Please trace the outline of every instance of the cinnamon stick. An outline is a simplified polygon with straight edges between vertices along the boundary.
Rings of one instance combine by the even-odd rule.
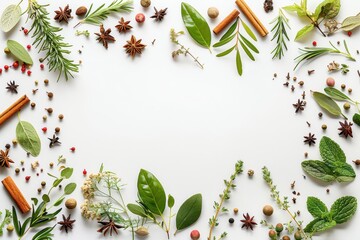
[[[12,116],[16,113],[24,106],[30,101],[28,97],[25,95],[24,95],[3,112],[0,115],[0,125],[1,125]]]
[[[238,10],[234,9],[229,15],[214,28],[213,31],[216,35],[218,34],[232,22],[237,18],[240,13]]]
[[[31,208],[30,206],[19,189],[16,185],[12,178],[9,176],[2,180],[2,183],[14,201],[20,210],[23,214],[29,212]]]
[[[245,2],[244,0],[236,0],[236,3],[239,8],[244,14],[250,22],[255,28],[259,34],[263,37],[267,35],[268,34],[268,30],[265,27],[260,21],[254,13]]]

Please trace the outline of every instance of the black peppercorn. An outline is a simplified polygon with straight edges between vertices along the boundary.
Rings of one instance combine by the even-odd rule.
[[[11,145],[10,147],[10,144],[6,144],[5,147],[6,149],[10,149]]]
[[[230,224],[233,224],[234,222],[234,218],[229,218],[229,220],[228,220]]]

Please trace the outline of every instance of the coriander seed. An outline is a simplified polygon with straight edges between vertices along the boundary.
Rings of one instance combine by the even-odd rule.
[[[17,139],[13,139],[12,142],[13,145],[16,145],[17,143]]]
[[[266,216],[271,216],[273,214],[274,210],[272,206],[270,205],[265,205],[263,208],[263,214]]]
[[[300,81],[298,84],[301,86],[305,85],[304,84],[304,81]]]
[[[346,85],[345,84],[341,84],[341,88],[344,89],[346,88]]]
[[[53,161],[52,163],[51,161],[49,165],[50,167],[51,169],[54,165]]]
[[[76,208],[77,204],[77,202],[74,198],[70,198],[66,200],[65,205],[67,209],[72,209]]]
[[[325,124],[323,124],[322,127],[323,130],[326,130],[327,129],[327,125]]]
[[[59,114],[58,116],[59,120],[63,120],[64,116],[63,114]]]
[[[151,5],[151,0],[141,0],[140,3],[142,7],[147,8]]]
[[[212,19],[213,19],[217,18],[219,14],[219,10],[215,7],[210,7],[207,12],[208,16]]]
[[[45,114],[42,118],[44,122],[45,120],[46,122],[47,117]]]
[[[351,93],[352,92],[352,88],[348,88],[348,93]]]
[[[343,107],[345,110],[349,110],[351,106],[350,107],[350,103],[346,102],[347,103],[344,103]]]
[[[48,85],[49,84],[49,80],[47,79],[45,79],[44,82],[45,85]]]
[[[37,189],[37,190],[39,194],[41,193],[42,189],[40,188]]]
[[[55,130],[56,133],[59,133],[60,131],[60,127],[56,127]]]
[[[18,168],[16,168],[15,171],[16,174],[19,174],[20,173],[20,169]]]
[[[237,214],[239,210],[237,209],[239,208],[234,208],[233,210],[234,214]],[[359,161],[360,161],[360,160],[359,159]]]
[[[41,184],[42,187],[45,187],[46,186],[46,182],[44,181],[42,181]]]
[[[247,173],[249,177],[252,177],[254,174],[254,170],[250,169],[250,171],[249,169]]]
[[[47,92],[47,95],[49,99],[52,99],[53,97],[53,93],[51,92]]]

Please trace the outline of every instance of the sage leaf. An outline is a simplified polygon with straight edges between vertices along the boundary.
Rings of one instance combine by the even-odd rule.
[[[47,203],[50,202],[50,197],[46,194],[45,193],[42,197],[42,200]]]
[[[211,32],[209,26],[207,22],[201,14],[194,8],[189,4],[187,3],[182,2],[181,7],[181,13],[184,24],[188,31],[191,37],[200,45],[209,49],[210,49],[211,43]]]
[[[171,208],[174,206],[175,202],[175,200],[173,196],[169,194],[168,197],[168,207]]]
[[[333,221],[328,221],[324,219],[320,219],[322,220],[316,222],[312,227],[312,232],[321,232],[329,229],[335,227],[337,223],[335,222],[337,221],[331,220]]]
[[[176,219],[176,225],[177,231],[182,230],[190,226],[196,222],[200,216],[201,215],[202,207],[202,195],[200,194],[195,194],[186,200],[180,207],[177,214]]]
[[[340,108],[334,100],[328,96],[322,93],[318,92],[313,92],[313,96],[318,105],[331,114],[335,116],[343,116],[343,115]]]
[[[333,220],[338,224],[344,223],[348,221],[355,214],[357,207],[357,200],[355,197],[349,196],[345,196],[336,200],[332,206],[331,207],[330,211],[332,214]]]
[[[18,22],[20,21],[21,17],[21,9],[19,5],[12,4],[12,5],[7,6],[3,12],[0,19],[0,27],[2,31],[7,32],[8,32],[15,27]]]
[[[242,25],[249,36],[255,41],[257,41],[257,39],[255,35],[252,31],[244,21],[241,21]]]
[[[236,53],[236,61],[237,71],[240,76],[241,76],[243,71],[241,58],[239,50],[237,50]]]
[[[72,176],[73,172],[73,168],[66,168],[62,170],[61,173],[61,177],[66,178],[64,179],[68,179]]]
[[[39,137],[35,129],[29,122],[23,121],[19,121],[16,128],[16,138],[21,147],[27,152],[29,152],[33,157],[37,157],[40,153],[41,149],[41,142]]]
[[[337,162],[344,163],[346,162],[346,158],[345,154],[338,144],[328,137],[324,136],[321,140],[319,146],[321,158],[330,165],[334,166]]]
[[[314,29],[314,25],[312,24],[308,24],[310,25],[307,25],[298,31],[296,37],[295,36],[295,41],[299,40],[300,39],[306,35],[306,34],[310,32]]]
[[[337,89],[332,87],[326,87],[324,90],[327,95],[331,97],[331,98],[335,100],[342,101],[348,100],[352,101],[349,97]]]
[[[334,174],[337,176],[336,179],[339,182],[350,182],[354,180],[356,176],[356,174],[352,166],[346,163],[338,163],[336,168],[334,170]]]
[[[143,208],[138,205],[134,204],[128,204],[127,207],[129,211],[138,216],[146,218],[147,216]]]
[[[304,161],[301,163],[303,170],[311,176],[317,179],[327,182],[331,182],[335,180],[336,178],[333,174],[332,169],[326,165],[323,161],[315,160],[307,160],[309,161]]]
[[[166,196],[163,187],[157,178],[151,173],[143,169],[141,169],[138,176],[137,189],[138,187],[138,193],[140,200],[153,214],[160,215],[164,212],[166,204]]]
[[[232,34],[233,34],[236,29],[239,19],[238,17],[236,20],[231,26],[220,39],[220,41],[221,41],[227,38]]]
[[[352,121],[353,119],[353,122],[359,126],[360,126],[360,114],[356,113],[353,115]]]
[[[341,29],[345,31],[351,31],[356,28],[360,26],[360,14],[359,12],[356,16],[352,16],[345,18],[341,25]]]
[[[75,183],[70,183],[66,185],[64,189],[64,194],[69,195],[74,192],[74,191],[76,188],[77,184]]]
[[[321,217],[326,213],[328,213],[328,210],[325,204],[319,199],[315,197],[308,197],[307,200],[307,208],[309,212],[314,218]]]
[[[222,57],[227,55],[232,52],[235,48],[237,46],[234,46],[228,49],[223,52],[220,53],[215,56],[217,57]]]
[[[19,43],[14,40],[8,40],[7,42],[7,46],[12,54],[21,61],[28,64],[32,65],[33,63],[33,61],[31,57],[25,48]]]

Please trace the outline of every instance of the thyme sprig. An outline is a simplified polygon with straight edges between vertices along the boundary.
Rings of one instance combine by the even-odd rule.
[[[275,48],[273,49],[271,53],[273,54],[273,59],[276,58],[281,59],[282,56],[284,56],[284,50],[288,51],[287,50],[287,47],[286,42],[290,40],[289,39],[287,32],[287,28],[290,29],[290,27],[288,23],[288,20],[284,14],[281,9],[279,9],[279,13],[277,17],[270,23],[272,24],[276,23],[275,24],[271,31],[274,34],[271,40],[272,42],[275,38],[277,44]]]
[[[86,23],[91,24],[98,25],[102,24],[102,21],[106,19],[109,15],[113,13],[126,12],[131,12],[133,9],[132,5],[134,1],[130,0],[114,0],[110,5],[106,6],[103,4],[95,10],[96,11],[91,12],[93,5],[94,4],[91,4],[89,10],[85,16],[84,19],[79,22],[75,27],[81,24]]]
[[[352,61],[356,61],[356,60],[350,53],[346,42],[344,39],[344,43],[345,51],[347,52],[343,52],[337,48],[330,42],[329,42],[332,47],[333,48],[323,47],[306,47],[303,49],[298,49],[303,52],[297,57],[295,59],[297,62],[296,67],[295,65],[294,70],[304,61],[310,60],[321,56],[327,54],[338,54],[343,56],[347,58]]]
[[[219,194],[220,199],[219,202],[215,201],[213,207],[215,211],[215,213],[209,220],[210,229],[209,231],[208,240],[220,240],[226,237],[227,233],[223,232],[219,237],[213,236],[213,232],[214,228],[218,226],[219,224],[218,218],[221,213],[225,213],[229,211],[228,210],[227,208],[223,207],[223,205],[226,201],[230,199],[230,196],[231,190],[235,188],[234,180],[236,179],[237,175],[243,172],[243,163],[242,161],[238,161],[235,165],[235,170],[233,174],[231,175],[229,180],[224,180],[225,186],[225,188],[221,194]]]
[[[42,5],[38,4],[36,0],[29,0],[28,8],[27,10],[28,18],[32,20],[32,25],[29,32],[33,32],[34,44],[36,48],[39,48],[39,52],[46,51],[46,56],[41,61],[48,60],[47,64],[49,67],[49,71],[59,71],[58,81],[63,74],[66,80],[68,80],[70,76],[73,77],[73,73],[78,72],[78,64],[75,64],[73,60],[69,59],[65,56],[71,53],[71,51],[67,49],[72,46],[64,41],[64,37],[59,34],[62,28],[56,27],[51,25],[50,20],[48,16],[49,14],[46,9],[47,5]]]

